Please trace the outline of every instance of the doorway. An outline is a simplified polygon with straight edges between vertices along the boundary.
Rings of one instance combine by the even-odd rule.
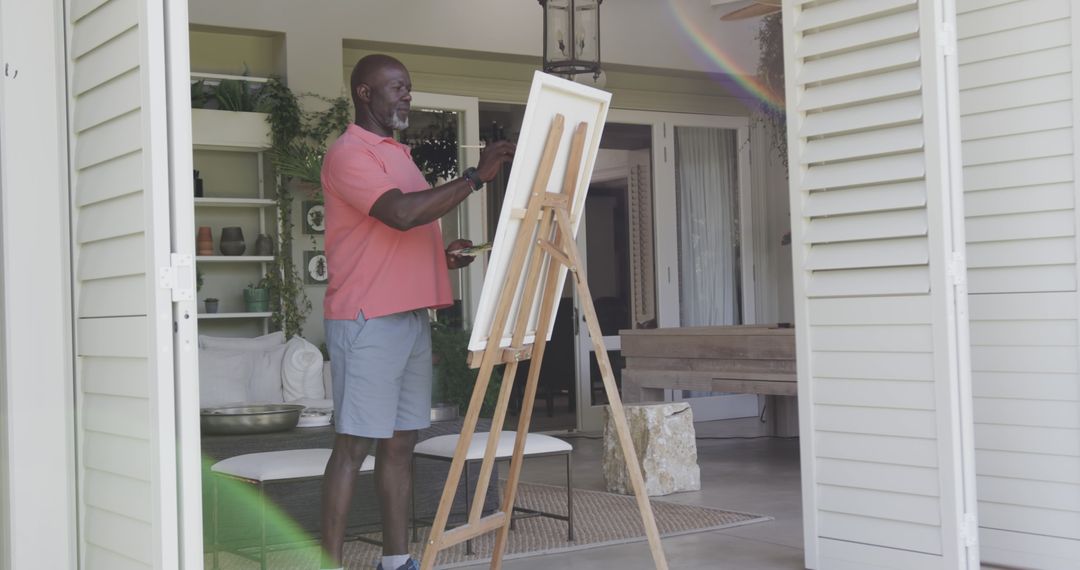
[[[623,368],[619,330],[753,322],[743,315],[754,315],[749,173],[748,120],[739,118],[612,110],[605,126],[577,239],[604,337],[603,342],[618,383]],[[591,338],[582,322],[580,303],[571,283],[566,284],[543,367],[534,414],[534,429],[596,431],[603,428],[603,408],[607,403]],[[757,396],[668,391],[665,399],[690,401],[698,421],[755,416],[758,412]],[[525,106],[480,103],[481,138],[487,141],[516,138]],[[487,207],[487,239],[493,238],[506,176],[495,181]],[[526,367],[522,365],[518,378],[523,381]]]
[[[653,179],[651,167],[653,140],[651,125],[608,121],[602,138],[577,239],[603,337],[601,341],[612,365],[617,386],[621,387],[621,372],[624,366],[619,331],[637,328],[653,328],[657,326]],[[578,430],[597,431],[603,427],[603,407],[608,404],[592,338],[582,319],[583,311],[577,310],[575,314],[577,356],[576,361]],[[576,306],[580,307],[581,299],[575,299]]]

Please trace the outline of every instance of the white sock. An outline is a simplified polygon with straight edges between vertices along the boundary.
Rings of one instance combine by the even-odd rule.
[[[408,554],[401,554],[403,555],[383,556],[382,559],[382,566],[383,570],[396,570],[410,559]]]

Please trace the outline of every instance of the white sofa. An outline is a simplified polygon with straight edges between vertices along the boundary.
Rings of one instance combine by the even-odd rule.
[[[241,405],[276,403],[295,403],[318,409],[332,409],[332,398],[329,362],[324,362],[321,351],[311,343],[298,336],[286,341],[282,331],[254,338],[242,338],[199,336],[200,407],[204,408]]]

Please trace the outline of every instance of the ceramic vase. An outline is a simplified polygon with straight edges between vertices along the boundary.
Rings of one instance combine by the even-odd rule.
[[[238,256],[243,254],[246,249],[246,245],[241,227],[226,227],[222,229],[219,245],[222,254],[228,256]]]
[[[270,237],[266,234],[258,234],[254,246],[254,254],[258,256],[270,256],[274,254],[274,244]]]
[[[210,226],[203,226],[198,228],[196,239],[196,253],[200,256],[205,256],[214,255],[212,234]]]
[[[213,299],[209,298],[204,300],[205,310],[206,313],[217,313],[218,311],[219,299]]]

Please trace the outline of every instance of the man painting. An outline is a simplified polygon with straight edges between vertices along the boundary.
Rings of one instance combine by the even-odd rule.
[[[328,150],[321,170],[326,210],[325,248],[329,265],[329,282],[324,304],[326,336],[332,370],[336,439],[322,485],[322,568],[342,568],[344,529],[357,473],[373,442],[379,441],[375,475],[383,526],[383,557],[378,570],[413,570],[418,566],[408,555],[408,517],[412,475],[412,454],[419,430],[430,426],[431,374],[431,343],[427,309],[449,306],[452,302],[447,270],[466,266],[473,258],[449,253],[472,244],[466,240],[455,240],[444,251],[438,219],[495,177],[514,152],[514,144],[502,140],[486,147],[476,168],[467,169],[462,177],[431,189],[410,157],[409,149],[393,139],[393,131],[407,128],[412,86],[408,71],[400,61],[379,54],[363,57],[353,68],[350,84],[356,120]]]

